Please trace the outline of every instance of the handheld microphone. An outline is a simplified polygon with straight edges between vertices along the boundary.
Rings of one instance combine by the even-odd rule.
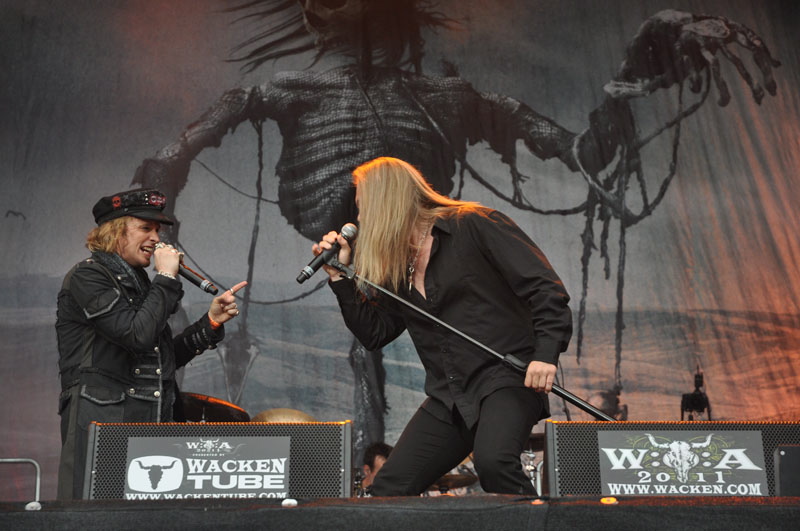
[[[302,269],[296,280],[301,283],[308,279],[325,264],[326,264],[333,258],[337,256],[341,248],[339,242],[335,242],[330,249],[325,250],[313,258],[309,264]],[[352,242],[356,237],[358,230],[356,226],[351,223],[347,223],[342,228],[340,233],[348,242]]]
[[[180,263],[178,274],[206,292],[216,295],[218,292],[218,288],[212,283],[195,271],[184,264],[183,259],[183,254],[176,249],[171,244],[167,244],[162,241],[158,241],[154,247],[157,249],[168,247],[172,248],[173,252],[179,253]]]
[[[181,262],[180,267],[178,272],[180,276],[186,279],[204,291],[213,295],[217,294],[219,290],[215,285],[203,277],[198,273]]]

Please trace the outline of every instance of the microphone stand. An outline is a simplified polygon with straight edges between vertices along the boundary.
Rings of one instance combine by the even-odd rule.
[[[497,352],[464,333],[395,294],[356,274],[352,269],[338,261],[337,257],[333,256],[327,263],[341,272],[350,280],[357,278],[377,290],[443,327],[502,361],[514,369],[524,374],[528,366],[520,359],[510,354],[504,355]],[[552,389],[553,393],[600,420],[605,421],[615,421],[615,419],[560,386],[553,384]]]

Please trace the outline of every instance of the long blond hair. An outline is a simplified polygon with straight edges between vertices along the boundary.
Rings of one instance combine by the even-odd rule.
[[[405,284],[409,259],[422,243],[411,241],[417,226],[430,226],[436,219],[471,212],[482,212],[487,210],[478,203],[454,200],[436,192],[415,167],[404,161],[390,157],[379,157],[364,164],[353,170],[353,181],[356,187],[359,210],[359,234],[355,248],[354,265],[360,276],[374,283],[398,292]]]
[[[124,216],[122,217],[113,219],[105,222],[91,230],[86,239],[86,246],[91,252],[100,251],[110,253],[116,253],[118,249],[118,244],[120,240],[125,234],[128,221],[134,218],[130,216]]]

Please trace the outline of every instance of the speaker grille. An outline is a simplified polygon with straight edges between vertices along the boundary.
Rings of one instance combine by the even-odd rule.
[[[773,453],[776,447],[783,444],[800,444],[800,424],[792,423],[714,422],[559,422],[549,421],[547,425],[547,443],[546,452],[548,463],[548,483],[550,487],[550,495],[557,496],[574,495],[598,495],[602,494],[597,431],[649,431],[653,430],[686,431],[712,431],[716,432],[733,431],[761,431],[765,465],[770,497],[775,495],[775,475]]]
[[[291,438],[289,476],[289,498],[346,497],[352,493],[350,422],[338,423],[209,423],[187,424],[93,424],[94,436],[90,438],[89,457],[87,464],[90,481],[89,499],[122,499],[124,495],[127,460],[127,446],[129,437],[252,437],[261,436],[266,437],[287,436]]]

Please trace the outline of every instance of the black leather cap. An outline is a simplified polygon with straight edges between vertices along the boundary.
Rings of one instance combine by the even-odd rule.
[[[166,203],[166,196],[154,189],[134,189],[101,198],[95,205],[92,211],[97,225],[124,216],[131,216],[142,219],[157,221],[163,224],[171,225],[176,222],[173,218],[163,213]]]

